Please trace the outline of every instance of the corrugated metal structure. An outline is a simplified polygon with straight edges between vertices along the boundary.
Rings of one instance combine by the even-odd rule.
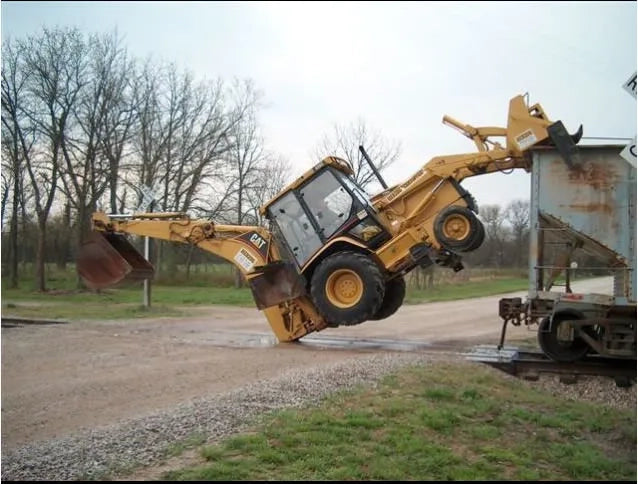
[[[619,155],[623,146],[580,146],[580,162],[569,167],[553,149],[537,149],[533,153],[532,183],[530,213],[530,288],[529,297],[535,297],[552,283],[552,275],[569,267],[569,255],[576,250],[581,250],[597,258],[603,267],[613,271],[615,280],[614,295],[619,303],[636,302],[636,169]],[[548,260],[548,244],[563,247],[562,258]]]
[[[518,298],[501,300],[499,313],[504,320],[501,347],[503,343],[506,324],[539,324],[539,343],[545,354],[558,361],[573,361],[592,353],[617,358],[636,358],[636,169],[620,156],[623,146],[579,146],[578,158],[570,165],[551,147],[532,149],[532,174],[531,178],[529,288],[527,303]],[[570,279],[579,272],[611,272],[614,277],[614,286],[610,294],[576,294],[571,291]],[[584,252],[597,260],[596,265],[574,267],[574,257]]]

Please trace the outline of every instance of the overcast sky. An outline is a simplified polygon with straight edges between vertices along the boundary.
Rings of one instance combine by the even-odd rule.
[[[268,147],[287,157],[295,168],[295,176],[311,166],[311,150],[334,123],[349,123],[361,117],[370,127],[403,144],[400,160],[383,174],[391,184],[404,180],[434,156],[474,151],[474,143],[441,123],[444,113],[475,126],[505,126],[509,99],[528,92],[532,103],[540,102],[551,120],[562,120],[571,133],[583,123],[585,136],[632,137],[636,134],[636,101],[620,87],[636,70],[636,2],[352,2],[307,2],[34,2],[2,1],[1,6],[2,39],[38,33],[43,26],[77,26],[87,32],[106,32],[117,28],[131,54],[142,57],[153,55],[193,71],[200,78],[252,78],[265,96],[267,106],[260,115]],[[479,205],[529,198],[529,174],[519,171],[509,175],[495,174],[467,179],[463,184],[475,195]]]

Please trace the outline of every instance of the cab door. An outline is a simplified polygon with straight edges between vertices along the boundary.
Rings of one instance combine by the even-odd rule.
[[[271,222],[275,223],[283,241],[282,241],[287,247],[289,253],[293,256],[299,267],[303,267],[306,262],[321,246],[322,242],[314,226],[309,219],[304,209],[293,191],[291,191],[280,199],[273,203],[269,209]]]

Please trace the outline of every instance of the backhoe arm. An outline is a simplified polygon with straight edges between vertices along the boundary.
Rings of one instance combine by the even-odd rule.
[[[275,244],[271,244],[272,237],[269,231],[260,226],[247,226],[221,225],[205,219],[191,219],[188,215],[180,213],[160,213],[138,214],[130,216],[111,216],[99,212],[92,215],[93,230],[99,231],[130,234],[192,245],[223,258],[234,265],[245,275],[255,272],[255,267],[263,266],[271,262],[281,260]]]
[[[153,268],[128,241],[124,234],[144,236],[167,241],[192,245],[223,258],[240,270],[251,288],[258,309],[263,310],[275,334],[279,341],[294,341],[311,332],[321,330],[327,326],[306,295],[305,283],[293,265],[282,260],[270,232],[263,227],[251,226],[221,225],[205,219],[191,219],[188,215],[180,213],[152,213],[129,215],[108,215],[97,211],[92,218],[93,233],[81,248],[77,259],[78,271],[87,285],[93,288],[112,286],[124,280],[151,278],[153,274]]]

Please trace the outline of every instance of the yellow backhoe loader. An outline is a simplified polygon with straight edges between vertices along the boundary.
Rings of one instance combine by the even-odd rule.
[[[554,145],[569,165],[578,161],[576,145],[582,135],[582,125],[576,134],[570,136],[560,121],[551,122],[539,103],[529,107],[524,96],[515,96],[510,102],[507,127],[472,127],[444,115],[443,121],[475,142],[477,152],[434,157],[404,183],[388,188],[362,147],[361,151],[385,189],[371,197],[354,182],[352,168],[345,160],[332,156],[326,157],[259,209],[269,222],[269,227],[221,225],[205,219],[194,219],[183,213],[141,213],[127,216],[96,213],[92,217],[93,234],[80,250],[77,269],[87,285],[93,288],[107,287],[128,278],[149,278],[154,269],[128,242],[126,235],[132,234],[192,245],[223,258],[236,266],[244,275],[252,290],[257,307],[263,311],[280,343],[294,341],[308,334],[326,328],[388,318],[401,306],[405,295],[404,275],[416,267],[437,264],[457,271],[463,268],[460,253],[477,250],[486,235],[473,198],[459,183],[465,178],[515,168],[530,169],[529,148],[544,144]],[[492,138],[504,138],[503,145]]]

